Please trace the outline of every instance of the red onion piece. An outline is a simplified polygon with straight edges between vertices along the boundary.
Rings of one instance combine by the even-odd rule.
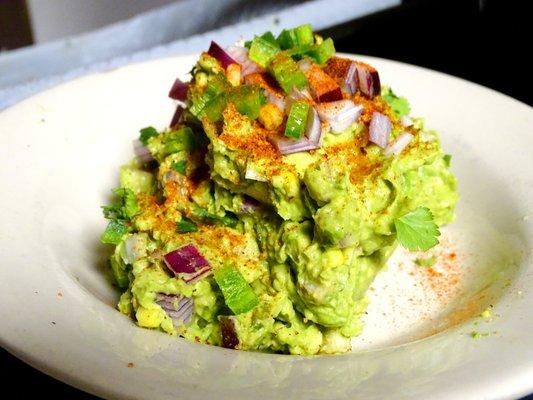
[[[178,77],[176,79],[172,87],[169,92],[168,96],[173,99],[181,101],[185,101],[187,97],[187,93],[189,85],[189,83],[181,81]]]
[[[171,317],[175,325],[178,326],[189,322],[193,312],[194,308],[194,304],[191,298],[185,297],[181,295],[170,295],[162,293],[157,293],[155,299],[157,304],[161,306],[164,311]]]
[[[243,200],[240,209],[240,211],[245,214],[252,214],[258,211],[261,207],[261,203],[255,199],[251,197],[245,195],[244,197],[243,195]]]
[[[403,115],[400,119],[402,126],[407,127],[411,126],[414,124],[413,120],[409,117],[405,115]]]
[[[312,106],[310,110],[307,121],[306,130],[305,134],[308,139],[319,146],[321,146],[322,142],[323,134],[321,124],[318,113]]]
[[[164,261],[168,268],[177,275],[179,274],[182,276],[186,283],[194,283],[200,279],[208,275],[212,272],[211,266],[194,245],[189,244],[164,255]]]
[[[282,111],[284,111],[286,107],[286,103],[285,98],[278,95],[270,91],[266,90],[264,92],[267,99],[267,102],[273,104],[277,107]]]
[[[363,106],[354,103],[350,100],[340,100],[340,101],[318,104],[316,107],[321,120],[327,122],[330,126],[333,133],[340,133],[357,121],[363,109]]]
[[[134,152],[137,157],[143,162],[146,163],[154,160],[154,159],[149,149],[141,143],[139,139],[137,139],[133,141]]]
[[[379,75],[377,71],[372,67],[359,61],[356,65],[359,85],[359,88],[363,94],[370,98],[380,94],[381,88]]]
[[[248,58],[248,51],[245,47],[239,46],[233,45],[235,46],[229,46],[226,50],[229,55],[239,64],[241,65],[241,76],[246,76],[253,73],[260,73],[265,72],[263,68]]]
[[[180,122],[184,109],[184,107],[180,105],[178,105],[174,113],[170,123],[169,126],[171,128],[173,127]]]
[[[297,63],[300,70],[305,73],[306,72],[312,67],[312,62],[311,60],[307,58],[303,58]]]
[[[349,67],[344,78],[344,86],[346,91],[351,95],[355,94],[357,90],[358,86],[358,81],[357,66],[355,62],[351,62]]]
[[[237,63],[223,48],[219,46],[216,42],[212,41],[207,53],[219,61],[224,69],[229,65],[235,63]]]
[[[222,337],[222,346],[226,348],[234,349],[238,346],[239,342],[238,336],[236,330],[236,318],[233,316],[219,316],[219,319]]]
[[[386,116],[378,112],[374,112],[369,126],[369,140],[377,145],[382,148],[386,148],[388,143],[392,126],[390,119]]]
[[[333,89],[317,96],[317,101],[320,102],[331,102],[338,101],[343,99],[342,91],[341,91],[340,87],[337,87]]]
[[[275,136],[277,137],[270,137],[269,140],[277,147],[281,154],[286,155],[294,153],[318,149],[319,147],[318,143],[313,142],[306,138],[296,139],[296,140],[284,137]]]
[[[258,172],[256,168],[252,166],[247,166],[245,173],[245,179],[247,179],[262,182],[267,182],[267,181],[266,177],[259,172]]]
[[[400,135],[399,135],[397,139],[385,149],[384,153],[386,156],[395,155],[399,155],[407,146],[413,140],[414,136],[409,133],[405,132]]]

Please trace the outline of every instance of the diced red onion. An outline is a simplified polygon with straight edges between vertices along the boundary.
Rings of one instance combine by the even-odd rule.
[[[286,103],[285,98],[278,95],[268,90],[265,90],[264,92],[268,103],[270,103],[274,105],[280,109],[281,111],[285,111]]]
[[[386,116],[378,112],[374,112],[369,126],[369,140],[377,145],[382,148],[386,148],[387,147],[392,127],[390,119]]]
[[[346,91],[351,95],[355,94],[357,90],[358,86],[358,81],[357,66],[355,62],[352,62],[349,67],[344,78],[344,86]]]
[[[126,264],[132,264],[141,257],[142,252],[144,248],[145,241],[141,235],[137,234],[133,234],[125,240],[124,245],[124,254],[123,259]]]
[[[338,133],[342,132],[358,120],[364,106],[356,104],[350,100],[340,100],[340,101],[318,104],[316,107],[321,120],[327,122],[330,126],[333,133]]]
[[[333,89],[318,96],[317,99],[318,102],[331,102],[338,101],[343,99],[342,91],[341,91],[340,87],[337,87]]]
[[[170,123],[169,126],[170,127],[172,128],[173,127],[180,122],[184,109],[184,107],[180,105],[178,105],[174,113]]]
[[[237,63],[223,48],[219,46],[216,42],[212,41],[207,53],[211,56],[218,60],[224,69],[229,65],[235,63]]]
[[[306,72],[311,68],[312,64],[311,60],[310,60],[307,58],[303,58],[297,63],[300,70],[305,73]]]
[[[262,182],[267,182],[267,180],[263,175],[259,173],[255,167],[251,166],[247,166],[245,173],[245,179],[247,179]]]
[[[299,100],[306,100],[310,102],[312,102],[312,97],[308,90],[306,89],[299,89],[295,87],[294,87],[291,92],[286,98],[285,105],[285,110],[288,115],[289,112],[293,102]]]
[[[405,115],[403,115],[400,119],[401,124],[405,127],[408,127],[413,125],[413,120],[409,117]]]
[[[164,255],[164,261],[168,268],[176,274],[182,276],[186,283],[194,283],[200,279],[208,275],[212,272],[211,266],[194,245],[189,244]]]
[[[193,312],[194,308],[194,303],[192,299],[181,295],[169,295],[162,293],[157,293],[155,299],[157,304],[161,306],[164,311],[171,317],[175,325],[178,326],[189,322]]]
[[[320,147],[317,143],[313,142],[306,138],[292,139],[284,137],[279,137],[277,136],[269,138],[274,145],[276,145],[281,154],[286,155],[299,152],[314,150]]]
[[[236,330],[236,318],[233,316],[219,316],[219,320],[220,324],[222,339],[221,343],[223,347],[228,348],[235,349],[239,345],[239,341],[238,336]]]
[[[134,152],[135,154],[141,161],[146,163],[151,161],[154,160],[154,159],[149,149],[141,143],[139,139],[137,139],[133,141]]]
[[[241,65],[241,76],[246,76],[253,73],[258,73],[265,72],[263,68],[248,58],[248,51],[245,47],[239,46],[234,45],[227,48],[227,52],[235,61]]]
[[[176,79],[172,87],[169,92],[168,96],[173,99],[181,101],[185,101],[187,97],[188,87],[189,87],[189,83],[181,81],[178,77]]]
[[[375,96],[380,94],[381,88],[379,74],[375,69],[368,65],[361,63],[356,64],[358,78],[359,88],[363,94],[371,98]]]
[[[252,214],[256,212],[261,208],[261,204],[255,199],[251,197],[244,195],[242,203],[240,209],[241,212],[247,214]]]
[[[405,132],[400,135],[399,135],[397,139],[385,149],[384,153],[386,156],[395,155],[399,155],[412,140],[413,140],[414,136],[409,133]]]
[[[310,107],[310,110],[308,115],[306,127],[306,131],[305,135],[311,142],[315,143],[319,146],[321,146],[323,137],[321,124],[318,113],[314,107]]]

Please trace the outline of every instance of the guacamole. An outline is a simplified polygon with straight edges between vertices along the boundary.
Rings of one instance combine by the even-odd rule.
[[[438,243],[439,227],[453,220],[457,195],[455,178],[449,169],[450,157],[442,151],[437,133],[426,128],[422,119],[410,117],[409,102],[380,83],[378,71],[359,61],[336,56],[333,41],[314,34],[308,24],[281,32],[276,38],[270,31],[243,44],[223,49],[215,43],[199,57],[187,84],[177,79],[169,95],[178,101],[176,112],[168,129],[143,128],[135,145],[136,157],[120,169],[120,187],[114,190],[115,202],[102,208],[109,223],[100,241],[115,246],[109,263],[117,286],[122,292],[117,309],[133,318],[139,326],[158,330],[196,342],[244,350],[308,355],[350,352],[352,338],[363,330],[362,318],[368,303],[365,292],[398,244],[412,250],[425,250]]]

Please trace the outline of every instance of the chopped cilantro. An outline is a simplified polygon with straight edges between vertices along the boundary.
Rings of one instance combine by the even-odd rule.
[[[149,126],[144,128],[140,130],[140,135],[139,139],[142,144],[146,146],[148,144],[148,140],[152,137],[154,137],[158,135],[158,134],[157,130],[153,127]]]
[[[387,102],[395,114],[399,117],[410,114],[410,107],[408,102],[406,98],[398,96],[392,91],[393,90],[389,88],[384,90],[382,94],[382,98]]]
[[[185,217],[182,217],[181,221],[176,222],[176,231],[179,233],[183,233],[196,232],[198,229],[196,224],[192,221]]]
[[[111,220],[105,230],[102,234],[100,238],[101,242],[105,244],[111,244],[118,245],[122,239],[122,236],[128,231],[128,227],[125,224],[123,220]]]
[[[440,234],[438,227],[434,222],[432,213],[427,207],[419,207],[399,218],[396,218],[394,222],[398,240],[403,247],[412,251],[421,250],[425,251],[433,247],[439,243],[437,238]]]
[[[451,154],[445,154],[443,157],[443,159],[446,165],[446,167],[449,167],[451,162],[452,156]]]
[[[140,209],[137,203],[136,197],[133,191],[129,189],[125,188],[117,188],[113,190],[113,193],[117,195],[119,199],[118,201],[109,206],[102,206],[104,217],[112,220],[129,220],[135,216],[140,210]]]
[[[204,209],[205,208],[196,207],[193,215],[208,223],[217,224],[221,224],[233,228],[237,226],[238,221],[237,217],[233,214],[228,212],[225,216],[219,216],[215,214],[211,214],[208,210]]]
[[[480,339],[478,338],[488,337],[490,334],[486,332],[480,333],[482,332],[473,331],[471,333],[470,331],[470,336],[474,339]]]
[[[170,167],[171,167],[171,169],[183,175],[185,175],[186,169],[186,162],[185,160],[182,160],[178,161],[173,161]]]
[[[429,267],[434,265],[436,261],[436,257],[434,256],[430,256],[432,257],[424,258],[419,258],[415,260],[415,263],[420,266],[427,267]]]

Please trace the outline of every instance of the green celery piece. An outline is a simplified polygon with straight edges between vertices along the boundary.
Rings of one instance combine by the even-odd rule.
[[[226,265],[223,267],[214,270],[214,277],[216,282],[222,292],[226,304],[230,309],[236,315],[250,311],[259,304],[259,300],[255,293],[239,271],[231,265]]]
[[[196,137],[194,133],[191,128],[187,127],[183,127],[178,130],[168,133],[163,143],[162,156],[165,157],[170,154],[175,153],[181,151],[185,151],[190,152],[196,149],[198,144]]]
[[[122,239],[123,235],[128,231],[128,228],[122,220],[111,220],[105,230],[100,237],[101,242],[105,244],[111,244],[118,245]]]
[[[153,127],[149,126],[144,128],[140,130],[140,135],[139,139],[142,144],[146,146],[148,144],[148,140],[152,137],[154,137],[158,135],[158,134],[157,130]]]
[[[311,45],[316,41],[313,34],[313,29],[310,24],[305,24],[292,29],[285,29],[281,32],[276,40],[281,48],[281,49],[286,50],[296,47]]]
[[[327,62],[329,58],[335,54],[335,49],[333,41],[331,38],[327,38],[319,45],[313,46],[307,53],[307,55],[315,60],[319,64],[323,64]]]
[[[262,105],[266,104],[266,98],[263,89],[256,85],[242,85],[235,89],[230,98],[240,113],[247,116],[252,119],[256,119],[259,115],[259,111]]]
[[[419,258],[415,260],[415,263],[420,266],[427,267],[433,266],[434,265],[436,261],[436,257],[435,256],[431,256],[427,258]]]
[[[179,233],[183,233],[196,232],[198,229],[196,224],[192,221],[187,218],[183,217],[180,221],[176,222],[176,231]]]
[[[173,161],[171,164],[170,168],[175,171],[181,174],[181,175],[185,175],[186,173],[186,162],[185,160],[181,160],[179,161]]]
[[[285,131],[285,136],[292,138],[297,139],[301,138],[305,132],[307,120],[309,113],[310,106],[307,102],[303,101],[296,101],[291,106],[286,124]]]
[[[269,40],[262,37],[256,37],[252,42],[248,55],[250,59],[258,64],[263,67],[266,67],[270,61],[274,56],[280,52],[280,49],[276,41],[272,42]]]
[[[192,114],[198,118],[201,118],[206,115],[203,112],[205,107],[216,97],[220,95],[225,94],[230,87],[231,87],[224,74],[221,73],[211,76],[204,91],[204,92],[199,95],[193,102],[189,108],[189,110]]]
[[[314,37],[312,28],[310,24],[305,24],[292,29],[284,29],[280,34],[277,39],[277,41],[281,49],[285,50],[295,48],[293,47],[305,46],[314,44]]]
[[[294,87],[301,89],[307,86],[307,80],[303,72],[298,67],[295,61],[286,53],[278,53],[272,60],[269,66],[269,69],[271,73],[282,88],[287,94],[291,93]]]

